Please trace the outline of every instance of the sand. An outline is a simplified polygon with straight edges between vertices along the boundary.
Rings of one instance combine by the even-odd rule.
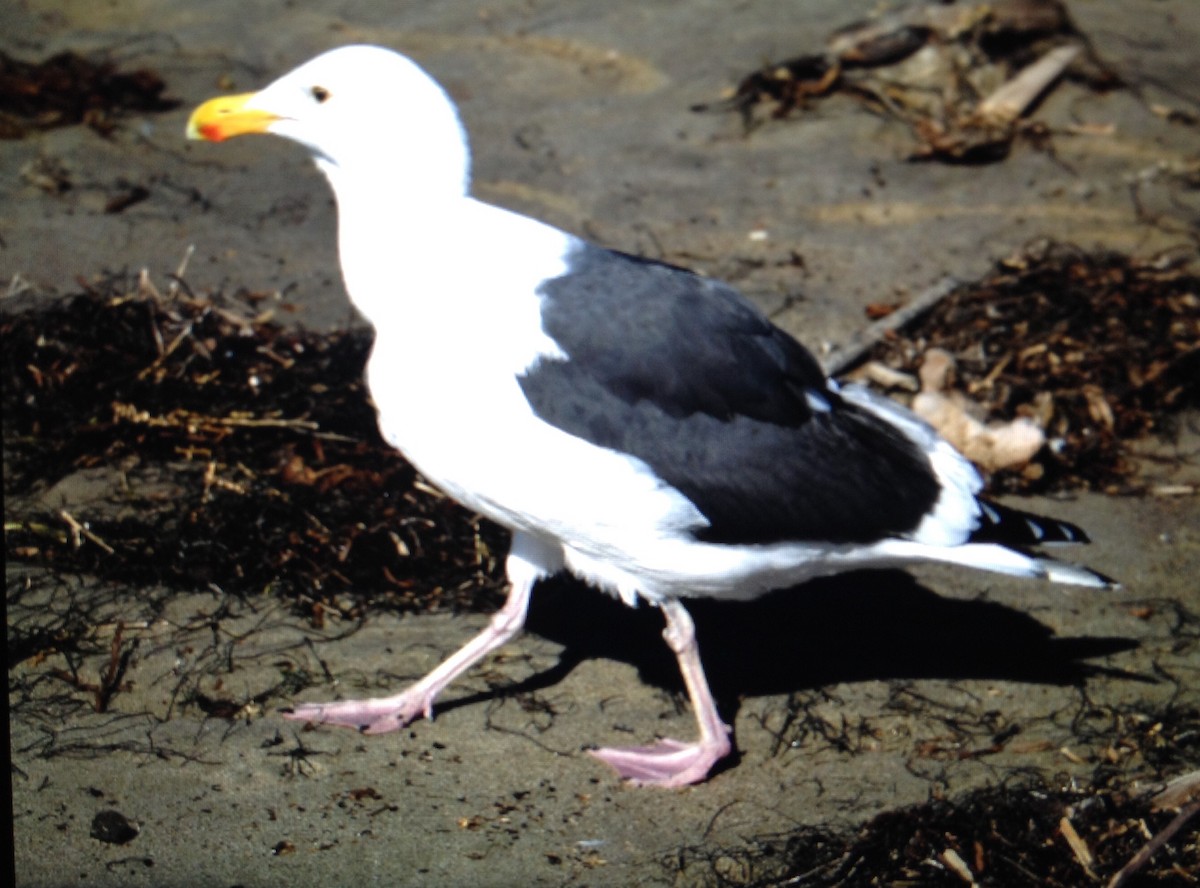
[[[9,624],[75,608],[138,639],[124,691],[99,715],[84,694],[47,675],[70,665],[60,655],[10,668],[16,885],[671,885],[747,879],[720,851],[803,825],[852,825],[894,808],[1000,781],[1027,768],[1068,779],[1092,773],[1104,736],[1079,744],[1080,709],[1200,703],[1196,629],[1178,616],[1200,612],[1200,513],[1195,496],[1121,499],[1090,494],[1021,504],[1086,525],[1096,542],[1080,557],[1124,583],[1116,593],[1080,592],[948,569],[859,574],[746,606],[696,609],[709,671],[733,706],[737,759],[705,784],[677,792],[628,788],[582,750],[588,745],[693,731],[651,612],[628,612],[581,586],[557,585],[536,596],[530,631],[449,691],[435,721],[377,738],[329,729],[304,732],[260,706],[224,720],[182,703],[194,691],[252,698],[292,670],[329,671],[339,692],[381,692],[419,674],[479,629],[487,615],[375,616],[355,632],[314,628],[257,592],[121,588],[8,563]],[[1196,246],[1196,195],[1171,174],[1195,162],[1197,130],[1153,112],[1154,103],[1195,113],[1200,100],[1194,69],[1200,22],[1192,0],[1080,0],[1071,10],[1102,56],[1143,90],[1098,94],[1068,83],[1047,96],[1036,116],[1061,130],[1050,152],[1019,144],[1006,161],[982,167],[907,163],[911,134],[849,100],[830,101],[802,120],[770,123],[745,138],[736,116],[691,113],[762,61],[812,50],[829,32],[874,8],[874,0],[815,0],[786,10],[778,4],[445,2],[435,4],[51,3],[19,1],[4,10],[3,48],[25,59],[61,50],[108,51],[125,66],[152,65],[183,104],[175,112],[126,120],[108,139],[77,126],[0,144],[0,271],[26,293],[72,292],[76,280],[127,267],[164,279],[194,246],[186,277],[194,289],[248,288],[296,305],[291,321],[319,330],[358,324],[337,276],[332,198],[300,149],[275,139],[243,139],[219,147],[185,143],[182,128],[190,107],[227,86],[250,90],[328,46],[361,40],[388,44],[416,56],[459,100],[475,148],[475,193],[623,249],[679,262],[732,280],[818,351],[865,327],[864,306],[914,296],[948,274],[970,279],[1039,236],[1140,253]],[[115,480],[80,476],[43,494],[50,506],[80,508],[111,495]],[[50,194],[20,172],[40,157],[63,165],[72,188]],[[960,725],[1018,726],[1020,740],[991,755],[956,755],[992,740]],[[112,809],[137,825],[125,845],[94,838],[96,814]],[[150,196],[120,213],[104,213],[106,201],[136,183]],[[108,660],[102,645],[73,664],[94,677]]]

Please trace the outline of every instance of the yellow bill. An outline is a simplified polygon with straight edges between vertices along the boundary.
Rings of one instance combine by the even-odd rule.
[[[245,107],[258,94],[246,93],[237,95],[216,97],[205,102],[196,108],[188,120],[186,135],[190,139],[220,142],[235,136],[251,133],[265,133],[270,124],[279,119],[278,115],[262,109]]]

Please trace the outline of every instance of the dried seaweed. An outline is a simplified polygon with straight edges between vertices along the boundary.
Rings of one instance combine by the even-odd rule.
[[[121,72],[112,61],[93,61],[73,52],[59,53],[41,62],[23,62],[0,51],[0,138],[21,139],[32,131],[82,123],[103,135],[108,135],[116,127],[118,117],[127,112],[162,112],[178,107],[180,101],[163,95],[167,85],[156,72],[147,68]]]
[[[829,37],[823,50],[767,64],[744,76],[726,101],[694,105],[693,110],[737,110],[747,133],[758,125],[756,109],[763,104],[771,107],[770,118],[783,119],[815,101],[843,93],[909,126],[916,140],[910,159],[983,164],[1005,158],[1019,134],[1041,142],[1047,134],[1044,127],[1021,118],[1064,72],[1100,90],[1121,86],[1121,79],[1098,59],[1087,38],[1073,26],[1065,5],[1054,0],[995,0],[988,2],[911,3],[877,12],[867,20],[841,28]]]
[[[292,330],[257,314],[255,294],[193,298],[181,289],[164,298],[147,282],[114,277],[78,294],[3,320],[3,389],[7,555],[14,560],[91,573],[103,579],[198,589],[214,586],[240,594],[270,589],[303,603],[316,621],[330,606],[351,614],[367,600],[402,609],[479,608],[492,605],[499,574],[491,551],[503,546],[503,534],[424,485],[410,465],[380,439],[361,377],[371,338],[365,331],[323,334]],[[101,501],[63,506],[55,498],[80,478],[89,478],[105,491]]]
[[[893,885],[950,886],[1070,886],[1098,883],[1100,877],[1118,873],[1148,844],[1150,837],[1179,819],[1171,810],[1158,810],[1151,795],[1131,794],[1127,789],[1133,777],[1159,782],[1178,768],[1200,767],[1200,709],[1171,706],[1159,712],[1131,708],[1114,713],[1122,761],[1136,761],[1136,766],[1115,770],[1103,754],[1089,785],[1022,774],[1003,784],[975,790],[955,800],[935,798],[923,804],[886,812],[854,828],[802,827],[792,832],[756,838],[735,849],[706,845],[683,848],[664,864],[685,876],[689,885],[820,886],[824,888]],[[1139,866],[1136,885],[1191,885],[1200,863],[1197,825],[1187,822]],[[1165,758],[1154,751],[1172,750]]]
[[[991,478],[993,490],[1012,492],[1043,492],[1081,489],[1123,492],[1139,490],[1129,446],[1149,435],[1169,435],[1173,430],[1172,415],[1200,406],[1200,278],[1180,262],[1158,259],[1141,260],[1113,252],[1086,252],[1067,245],[1042,242],[1001,263],[981,281],[959,287],[924,316],[881,342],[871,353],[874,358],[896,368],[915,371],[927,349],[942,348],[955,357],[960,385],[983,409],[987,419],[1006,420],[1025,414],[1043,424],[1050,442],[1025,469],[999,471]]]

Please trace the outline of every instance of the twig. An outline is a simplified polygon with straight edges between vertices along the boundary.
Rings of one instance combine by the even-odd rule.
[[[233,415],[225,416],[210,416],[181,409],[176,409],[165,415],[157,416],[138,409],[135,405],[119,402],[112,402],[114,421],[122,421],[154,427],[177,428],[279,428],[315,432],[319,430],[319,424],[311,420]]]
[[[85,538],[99,547],[108,554],[115,554],[115,550],[101,538],[76,519],[64,509],[58,510],[58,516],[68,525],[72,532],[76,549],[81,545],[80,538]]]
[[[1178,832],[1200,809],[1200,799],[1184,807],[1174,819],[1148,842],[1107,884],[1106,888],[1120,888],[1148,862],[1150,858]]]
[[[905,326],[929,311],[959,286],[957,279],[947,276],[932,285],[910,302],[856,334],[844,345],[833,350],[822,362],[825,372],[831,376],[839,374],[855,364],[872,348],[889,333]]]
[[[986,122],[998,124],[1010,124],[1023,114],[1030,104],[1058,77],[1080,52],[1082,47],[1075,45],[1065,45],[1054,49],[1024,68],[983,100],[976,109],[977,116]]]
[[[940,856],[943,863],[954,873],[961,879],[973,888],[978,888],[978,884],[972,872],[969,867],[959,854],[952,848],[947,847]]]
[[[1193,484],[1159,484],[1151,487],[1149,491],[1153,496],[1170,497],[1177,497],[1195,495],[1200,488]]]
[[[100,676],[100,684],[94,688],[96,713],[106,712],[113,696],[118,692],[125,689],[121,684],[134,649],[132,645],[128,650],[122,651],[124,623],[118,621],[110,647],[109,663]]]
[[[1091,868],[1094,862],[1094,858],[1086,843],[1076,830],[1068,817],[1064,816],[1060,821],[1059,828],[1062,835],[1071,849],[1077,861],[1090,879],[1095,880],[1095,875]]]
[[[1167,783],[1151,800],[1152,810],[1159,811],[1170,808],[1181,808],[1184,804],[1194,801],[1200,801],[1200,770],[1195,770],[1174,778]]]
[[[18,273],[14,273],[10,280],[6,291],[1,298],[11,298],[20,294],[34,289],[33,284],[24,278]]]
[[[151,298],[157,302],[161,303],[163,297],[151,279],[147,268],[143,267],[139,272],[136,290],[139,296]],[[155,332],[158,332],[156,327]]]
[[[172,298],[176,296],[179,290],[187,268],[189,261],[193,254],[195,249],[194,245],[189,244],[185,250],[184,254],[168,286],[168,296]]]

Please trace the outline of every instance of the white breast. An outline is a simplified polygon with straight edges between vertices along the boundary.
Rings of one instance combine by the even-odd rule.
[[[562,273],[572,239],[564,233],[508,212],[467,200],[456,218],[445,218],[438,237],[429,237],[430,229],[412,233],[405,249],[380,250],[356,235],[352,244],[342,239],[348,291],[376,327],[376,342],[368,366],[368,383],[378,411],[381,431],[429,480],[458,501],[508,527],[550,537],[604,559],[624,560],[665,534],[676,536],[704,521],[687,499],[662,484],[641,461],[595,446],[551,426],[534,416],[517,378],[539,358],[566,358],[542,329],[538,288],[544,279]]]

